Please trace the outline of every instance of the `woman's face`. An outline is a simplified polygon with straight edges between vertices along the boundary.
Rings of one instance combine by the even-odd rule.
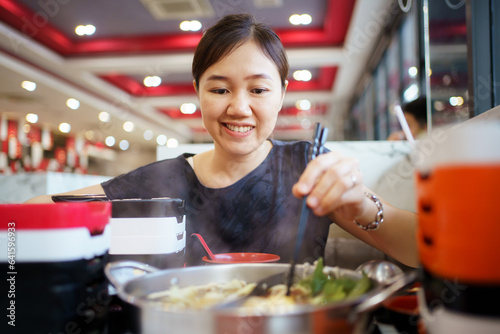
[[[220,148],[230,154],[235,155],[244,155],[249,154],[261,148],[274,129],[279,111],[281,108],[284,95],[278,70],[274,62],[265,55],[253,41],[249,41],[234,50],[227,56],[208,68],[200,78],[199,83],[198,94],[204,126],[215,141],[216,148]]]

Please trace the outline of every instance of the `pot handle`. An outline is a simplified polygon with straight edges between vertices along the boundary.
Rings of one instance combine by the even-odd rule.
[[[383,286],[381,291],[370,297],[366,299],[354,307],[349,316],[349,320],[354,320],[357,315],[371,310],[393,295],[416,281],[418,276],[418,270],[413,270],[407,273],[403,273],[393,277],[387,284],[388,285]]]
[[[159,271],[159,269],[153,266],[144,263],[133,261],[115,261],[107,264],[104,269],[105,274],[113,286],[118,290],[128,281],[133,278],[147,273],[153,273]],[[133,269],[126,271],[123,269]]]

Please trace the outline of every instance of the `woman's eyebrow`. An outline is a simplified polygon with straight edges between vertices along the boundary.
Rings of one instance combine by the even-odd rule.
[[[215,75],[211,75],[205,80],[210,81],[227,81],[229,80],[226,76],[218,75],[213,74]]]
[[[265,73],[258,73],[256,74],[249,75],[245,77],[244,76],[244,80],[263,79],[272,80],[271,76]],[[213,74],[206,78],[207,81],[228,81],[230,80],[228,77],[221,75]]]
[[[263,79],[272,80],[271,76],[265,73],[260,73],[256,74],[250,75],[244,78],[245,80],[254,79]]]

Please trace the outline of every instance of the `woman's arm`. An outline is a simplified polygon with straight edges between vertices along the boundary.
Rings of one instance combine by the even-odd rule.
[[[56,195],[82,195],[93,194],[91,195],[98,194],[105,194],[104,190],[100,184],[96,184],[98,185],[94,185],[87,187],[64,193],[58,194]],[[52,195],[42,195],[30,199],[24,202],[28,204],[33,203],[53,203],[52,199]]]
[[[365,242],[382,251],[406,265],[416,267],[418,263],[418,253],[415,233],[417,222],[417,216],[413,213],[396,208],[381,199],[383,207],[384,221],[377,230],[367,231],[360,229],[354,221],[355,220],[361,225],[366,226],[375,220],[378,209],[375,203],[369,198],[364,193],[374,193],[363,185],[363,176],[359,169],[359,160],[351,158],[347,158],[337,152],[330,152],[318,156],[315,160],[310,161],[300,178],[293,188],[294,195],[300,198],[307,195],[307,204],[317,216],[327,216],[344,229]]]
[[[419,263],[418,256],[416,235],[417,219],[417,215],[411,212],[399,209],[391,205],[367,188],[365,186],[365,191],[375,195],[382,201],[383,209],[384,219],[377,230],[369,231],[365,231],[359,228],[354,221],[342,215],[331,214],[330,218],[342,228],[351,234],[399,261],[411,267],[417,267]],[[378,209],[373,201],[365,197],[367,211],[355,220],[362,225],[366,226],[375,220]]]

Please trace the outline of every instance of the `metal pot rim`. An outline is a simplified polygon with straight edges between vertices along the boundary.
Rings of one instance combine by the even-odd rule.
[[[193,267],[158,270],[147,266],[139,269],[149,272],[148,275],[140,276],[130,280],[123,284],[118,286],[117,291],[120,298],[141,308],[155,309],[170,314],[178,314],[194,316],[198,316],[207,315],[211,316],[222,315],[233,315],[237,316],[256,315],[256,314],[245,312],[244,308],[239,308],[196,310],[185,310],[179,311],[161,310],[160,304],[143,300],[140,295],[134,295],[129,292],[130,287],[146,284],[146,280],[153,281],[164,279],[164,286],[148,293],[165,290],[169,288],[171,284],[171,277],[177,275],[181,276],[190,273],[203,273],[209,271],[219,270],[228,272],[233,271],[238,272],[245,268],[254,270],[274,268],[280,271],[285,271],[289,269],[289,264],[279,263],[250,263],[248,264],[230,264],[199,266]],[[365,305],[361,308],[363,312],[368,307],[374,306],[379,304],[391,295],[383,296],[387,286],[371,279],[373,287],[370,291],[356,298],[323,305],[314,305],[308,304],[292,305],[283,309],[282,312],[264,312],[258,316],[267,316],[292,315],[317,312],[328,310],[348,314],[360,304]],[[361,277],[361,274],[353,270],[336,267],[325,266],[325,270],[334,274],[355,277]],[[308,264],[303,265],[298,265],[299,270],[314,270],[314,266]],[[108,265],[106,268],[106,275],[111,279]],[[366,302],[375,299],[371,304]],[[132,261],[125,261],[129,263]]]

